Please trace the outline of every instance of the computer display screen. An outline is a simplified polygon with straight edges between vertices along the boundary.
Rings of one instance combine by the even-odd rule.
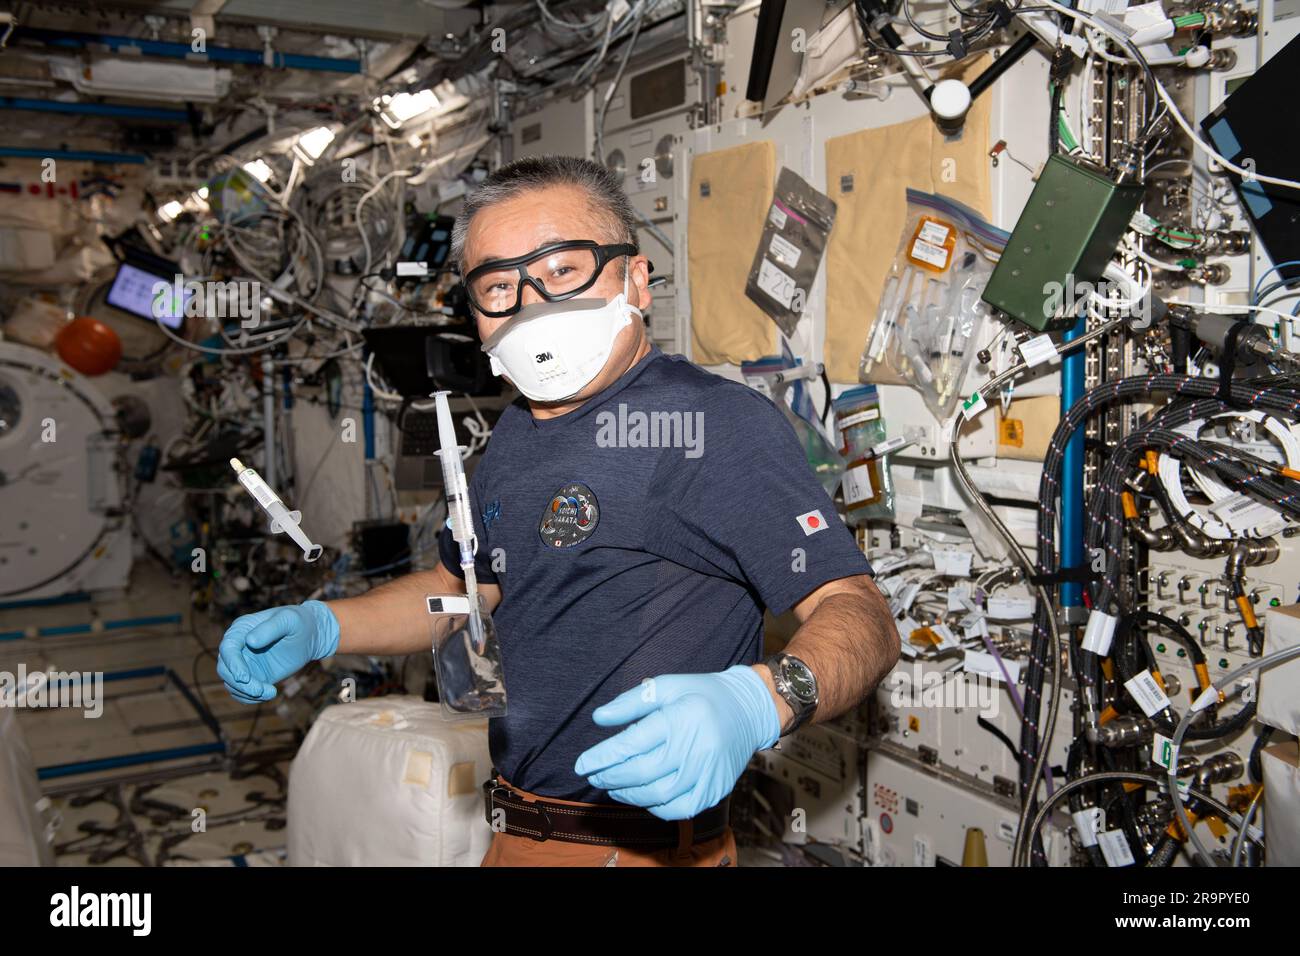
[[[174,277],[157,275],[127,263],[121,263],[105,299],[109,305],[150,321],[158,321],[172,329],[178,329],[183,322],[185,305],[194,291],[181,286],[181,296],[177,297]],[[167,289],[155,297],[154,291],[158,283],[164,283]]]

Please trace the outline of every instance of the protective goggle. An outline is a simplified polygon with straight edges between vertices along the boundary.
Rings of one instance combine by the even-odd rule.
[[[476,267],[462,277],[470,304],[485,317],[498,318],[514,315],[521,309],[523,288],[526,284],[545,300],[553,302],[575,297],[593,286],[607,263],[618,257],[636,255],[639,249],[633,244],[600,244],[592,240],[568,240],[549,244],[533,252],[512,258],[491,260]]]

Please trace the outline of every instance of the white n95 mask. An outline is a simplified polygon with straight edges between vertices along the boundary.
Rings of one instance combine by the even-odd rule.
[[[528,399],[538,402],[555,402],[572,398],[596,378],[607,362],[619,332],[643,313],[627,301],[627,277],[623,291],[611,300],[577,298],[558,302],[540,302],[523,307],[483,342],[482,350],[489,355],[492,374],[507,377]]]

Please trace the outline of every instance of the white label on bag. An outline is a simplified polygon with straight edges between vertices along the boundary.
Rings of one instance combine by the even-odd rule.
[[[858,424],[877,420],[880,416],[880,410],[877,408],[870,408],[839,419],[838,424],[840,429],[844,430]]]
[[[778,229],[784,228],[787,221],[787,214],[775,204],[770,207],[769,217],[770,221],[776,225]]]
[[[846,470],[842,482],[845,504],[849,505],[868,500],[876,496],[871,480],[870,468],[866,463]]]
[[[932,265],[940,269],[947,268],[949,252],[945,247],[928,242],[918,237],[913,243],[911,253],[912,258]]]
[[[428,613],[433,614],[469,614],[470,608],[468,596],[453,596],[444,595],[440,596],[427,596]]]
[[[1057,364],[1060,360],[1060,353],[1048,334],[1043,334],[1020,343],[1019,350],[1022,357],[1029,367],[1035,367],[1044,363]]]
[[[860,425],[868,421],[874,421],[880,418],[880,412],[879,408],[866,408],[866,410],[856,412],[852,415],[846,415],[845,418],[840,419],[840,431],[843,432],[855,425]]]
[[[1124,684],[1130,695],[1149,718],[1170,706],[1170,701],[1148,668],[1143,671]]]
[[[951,231],[949,227],[933,221],[928,221],[923,223],[919,232],[919,237],[926,242],[942,246],[948,239]]]
[[[797,266],[802,252],[799,248],[779,234],[773,234],[769,247],[770,254],[779,264],[792,269]]]
[[[757,283],[758,287],[785,308],[789,309],[793,299],[796,285],[793,279],[765,257],[761,263]]]

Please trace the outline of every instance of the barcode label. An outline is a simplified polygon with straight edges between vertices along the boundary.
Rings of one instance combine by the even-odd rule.
[[[1148,668],[1124,684],[1130,695],[1149,718],[1169,707],[1170,701]]]
[[[1098,834],[1098,840],[1101,851],[1109,867],[1120,867],[1133,865],[1135,861],[1130,849],[1123,831],[1111,830]]]
[[[1235,499],[1228,499],[1223,503],[1219,504],[1216,510],[1221,515],[1231,515],[1235,516],[1253,506],[1257,506],[1256,502],[1247,497],[1238,495]]]
[[[1276,520],[1278,516],[1274,510],[1266,505],[1244,495],[1236,494],[1210,505],[1209,511],[1235,532],[1259,526],[1271,519]]]

